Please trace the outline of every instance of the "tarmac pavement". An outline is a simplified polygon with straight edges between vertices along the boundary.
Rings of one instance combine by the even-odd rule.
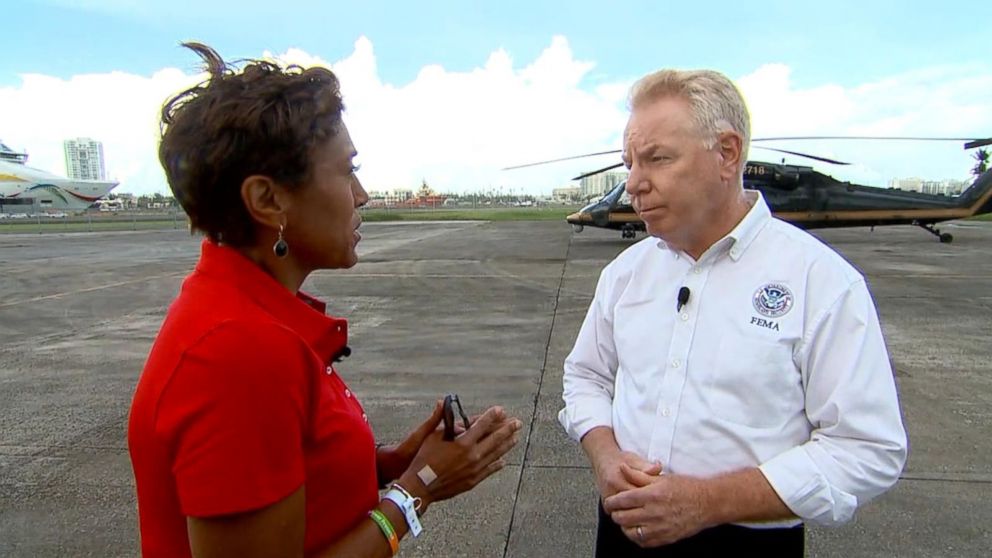
[[[459,393],[469,413],[497,403],[524,420],[525,429],[507,467],[470,493],[433,507],[424,521],[426,534],[403,542],[401,556],[502,557],[591,556],[596,520],[596,491],[582,450],[567,438],[555,419],[561,403],[561,365],[575,338],[603,266],[629,244],[617,232],[588,229],[579,235],[557,222],[452,222],[364,224],[359,264],[351,270],[317,272],[303,288],[328,302],[328,312],[349,318],[352,353],[339,370],[363,402],[380,440],[396,441],[426,416],[435,399],[447,392]],[[134,385],[166,309],[199,254],[199,240],[180,230],[122,233],[0,235],[0,557],[133,556],[138,554],[136,507],[125,436],[127,414]],[[861,509],[853,522],[838,529],[811,528],[808,532],[809,557],[902,556],[980,556],[992,548],[992,379],[992,223],[965,222],[942,227],[956,236],[953,244],[941,244],[920,229],[901,227],[816,232],[866,274],[879,308],[896,375],[911,443],[910,458],[902,479],[893,490]]]

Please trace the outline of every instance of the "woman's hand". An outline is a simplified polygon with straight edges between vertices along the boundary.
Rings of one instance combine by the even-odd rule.
[[[376,459],[378,479],[384,484],[396,479],[408,469],[412,461],[428,436],[440,426],[443,416],[443,402],[438,400],[431,415],[399,444],[394,445],[382,446],[378,449]]]
[[[409,488],[417,474],[429,466],[435,477],[426,487],[425,499],[429,502],[445,500],[471,489],[505,466],[502,457],[515,446],[518,440],[517,432],[522,428],[521,420],[507,416],[501,407],[492,407],[475,420],[468,429],[451,441],[443,441],[443,431],[434,431],[428,434],[403,477],[404,487]],[[424,485],[418,481],[418,487]]]

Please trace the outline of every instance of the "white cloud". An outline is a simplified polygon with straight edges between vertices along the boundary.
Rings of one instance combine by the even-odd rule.
[[[157,159],[158,111],[169,94],[194,84],[199,77],[186,75],[176,69],[164,69],[149,77],[120,73],[79,75],[66,80],[35,74],[22,75],[20,86],[0,88],[0,136],[10,147],[28,150],[30,165],[61,175],[65,174],[62,140],[74,137],[89,137],[104,142],[107,178],[122,181],[118,191],[148,192],[168,190]]]
[[[947,136],[974,137],[992,137],[992,74],[987,66],[977,65],[924,68],[848,88],[831,83],[801,89],[792,83],[790,67],[770,63],[737,80],[751,109],[754,137],[793,135]],[[889,178],[915,176],[934,179],[967,177],[971,166],[970,155],[962,150],[962,142],[810,141],[759,144],[816,154],[856,163],[853,167],[837,167],[817,163],[817,168],[837,177],[885,186]],[[751,154],[754,159],[775,160],[780,156],[754,149]],[[813,164],[800,158],[787,158],[798,164]]]
[[[357,41],[352,56],[333,64],[294,50],[278,57],[298,64],[328,64],[340,76],[347,111],[345,117],[362,161],[361,177],[369,190],[416,186],[423,179],[436,188],[448,191],[472,191],[503,187],[505,191],[546,191],[567,181],[570,170],[550,167],[536,170],[503,172],[498,169],[516,163],[619,146],[619,136],[625,117],[622,104],[607,90],[589,93],[578,86],[593,64],[574,60],[566,39],[558,36],[533,63],[518,69],[507,53],[497,49],[483,65],[467,72],[450,72],[437,65],[424,66],[413,81],[401,86],[382,83],[377,74],[372,44],[365,37]],[[576,168],[590,168],[588,161]]]
[[[403,84],[386,83],[380,78],[372,43],[363,36],[346,59],[330,62],[298,49],[267,56],[302,65],[328,65],[340,76],[347,109],[345,117],[364,166],[360,176],[369,190],[417,186],[422,178],[442,191],[471,191],[503,188],[520,192],[547,192],[581,171],[604,166],[617,159],[605,157],[512,171],[499,171],[504,166],[619,147],[626,114],[624,104],[629,79],[588,85],[595,63],[575,59],[565,38],[556,36],[536,60],[521,63],[498,49],[471,71],[453,72],[437,65],[424,66],[413,81]],[[830,84],[798,88],[787,66],[769,64],[738,80],[751,108],[755,136],[807,134],[992,135],[992,76],[986,67],[928,68],[851,87]],[[168,191],[156,157],[158,111],[165,98],[203,78],[170,67],[147,77],[122,73],[79,75],[66,80],[40,75],[23,75],[19,86],[0,88],[0,138],[13,147],[28,148],[33,165],[63,175],[62,139],[84,135],[103,141],[109,174],[123,182],[118,191],[143,192]],[[842,158],[861,163],[853,169],[823,168],[836,176],[883,184],[891,176],[964,177],[970,162],[958,144],[814,143],[777,144],[786,148]],[[778,157],[754,150],[753,157],[775,161]],[[191,53],[177,64],[189,68],[195,59]]]

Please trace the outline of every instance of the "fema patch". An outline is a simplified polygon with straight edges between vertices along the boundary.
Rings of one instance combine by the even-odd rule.
[[[772,283],[763,286],[757,290],[753,296],[753,305],[756,311],[767,317],[774,318],[782,316],[791,310],[794,300],[793,295],[789,288],[782,284]]]

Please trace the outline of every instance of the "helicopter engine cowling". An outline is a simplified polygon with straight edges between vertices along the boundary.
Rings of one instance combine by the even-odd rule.
[[[800,171],[798,167],[787,165],[777,165],[750,161],[745,165],[744,176],[745,183],[750,183],[750,187],[754,187],[755,184],[762,184],[776,189],[789,191],[794,190],[800,186]]]
[[[800,185],[800,173],[793,171],[787,171],[783,172],[776,172],[773,176],[772,186],[779,189],[786,190],[795,190]]]

